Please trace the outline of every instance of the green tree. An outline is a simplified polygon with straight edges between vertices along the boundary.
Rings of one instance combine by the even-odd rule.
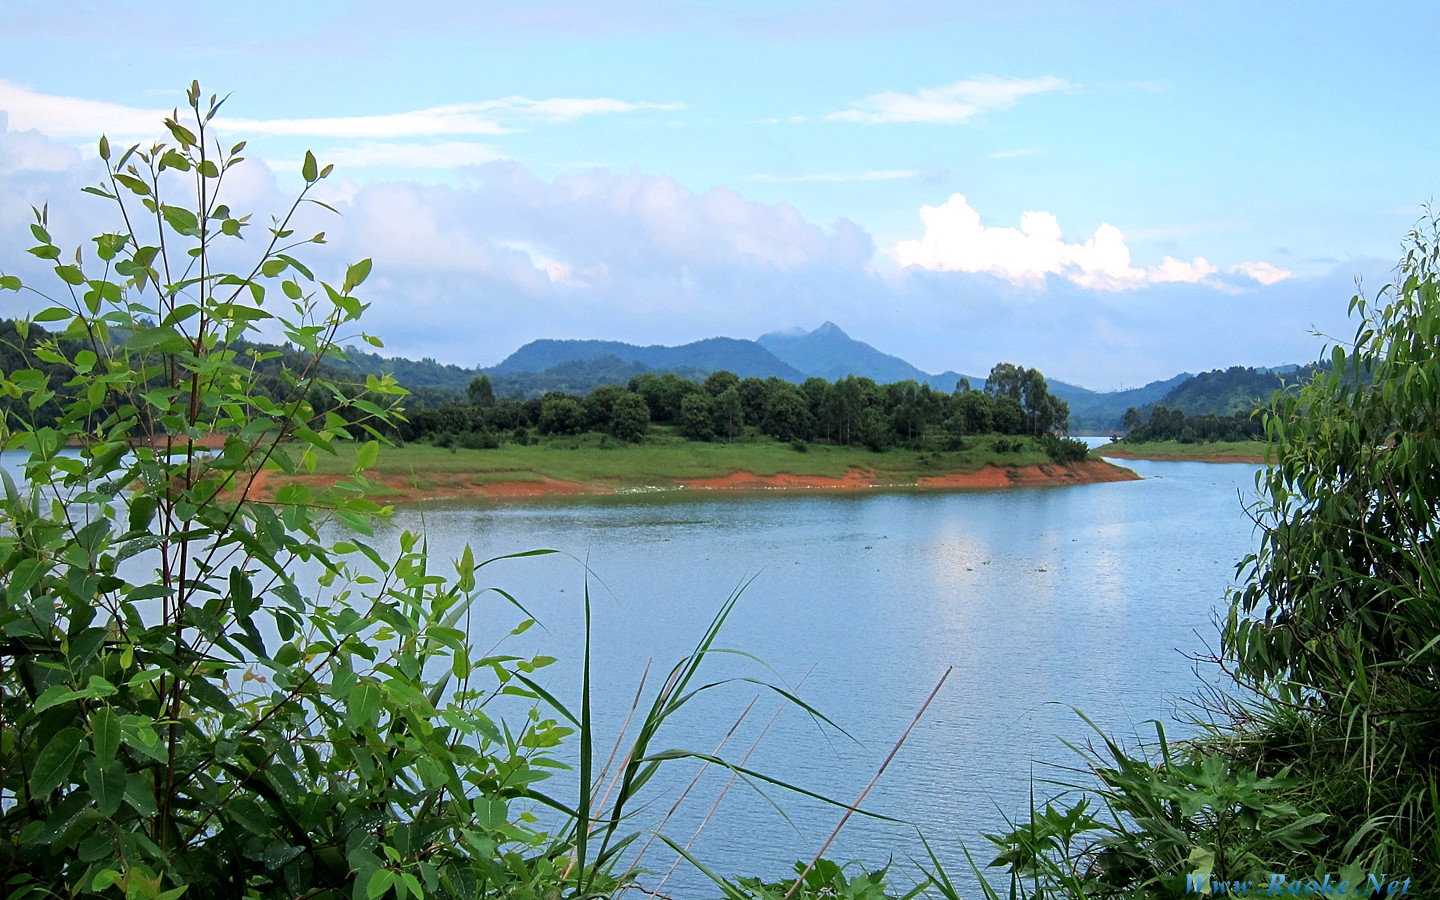
[[[725,370],[718,370],[711,373],[706,379],[703,386],[706,392],[712,397],[717,397],[726,391],[738,387],[740,380],[739,376],[732,372]]]
[[[929,386],[923,387],[915,380],[904,380],[886,386],[887,404],[891,411],[891,428],[898,439],[908,443],[916,441],[923,433],[932,407]]]
[[[1027,429],[1024,410],[1019,401],[1009,396],[998,396],[993,399],[992,410],[992,427],[995,432],[1008,435],[1014,435],[1026,433]]]
[[[993,396],[1012,399],[1018,403],[1023,403],[1027,370],[1010,363],[1001,362],[993,366],[985,385],[985,392]]]
[[[542,397],[538,428],[544,434],[554,434],[565,435],[578,434],[584,430],[586,418],[584,409],[579,401],[575,398],[559,392],[551,392]]]
[[[682,434],[689,439],[699,441],[708,441],[714,438],[713,418],[713,402],[709,395],[703,392],[686,394],[681,403],[680,425]]]
[[[988,433],[994,426],[994,399],[988,394],[978,391],[967,391],[954,397],[952,401],[953,417],[962,433],[969,435]]]
[[[639,441],[648,431],[650,423],[649,409],[643,398],[632,392],[627,391],[617,398],[613,404],[611,416],[611,433],[621,440],[631,442]]]
[[[480,407],[492,407],[495,402],[494,390],[488,375],[482,373],[474,377],[470,382],[467,388],[467,394],[471,404]]]
[[[763,426],[766,433],[782,441],[808,440],[813,434],[807,399],[798,387],[782,381],[771,390],[766,401]]]
[[[585,416],[585,429],[597,431],[607,431],[611,428],[615,405],[621,397],[630,394],[638,397],[619,385],[610,384],[597,386],[587,394],[582,404]],[[648,405],[647,407],[647,424],[648,422]],[[639,398],[643,404],[643,398]]]
[[[740,396],[745,425],[756,427],[761,427],[764,421],[765,405],[770,393],[770,386],[766,380],[755,377],[742,379],[737,388]]]
[[[1411,234],[1395,280],[1372,299],[1360,293],[1350,303],[1358,321],[1353,341],[1330,349],[1328,365],[1298,391],[1276,390],[1264,412],[1265,431],[1275,457],[1255,478],[1260,498],[1247,510],[1257,526],[1259,545],[1239,566],[1242,586],[1232,593],[1221,631],[1221,664],[1246,694],[1225,693],[1208,728],[1183,746],[1161,740],[1151,753],[1124,750],[1108,739],[1106,757],[1088,760],[1100,781],[1093,794],[1067,809],[1046,807],[1017,829],[995,838],[1017,893],[1074,896],[1175,896],[1185,891],[1186,874],[1211,873],[1216,881],[1290,874],[1291,893],[1304,887],[1297,873],[1332,873],[1375,894],[1366,872],[1396,893],[1440,879],[1440,780],[1435,769],[1440,707],[1440,561],[1435,554],[1440,512],[1440,222],[1431,217]],[[1147,428],[1193,429],[1197,418],[1156,406]],[[1087,811],[1093,798],[1107,805],[1102,816]]]
[[[743,407],[737,387],[733,386],[715,396],[712,408],[713,430],[727,440],[734,440],[740,431],[744,416]]]

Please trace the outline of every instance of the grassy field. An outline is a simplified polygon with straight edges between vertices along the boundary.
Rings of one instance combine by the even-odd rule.
[[[693,442],[666,435],[654,436],[639,444],[625,444],[591,433],[529,446],[507,444],[495,449],[446,449],[424,444],[382,448],[376,466],[366,474],[373,479],[417,481],[462,477],[476,485],[549,479],[622,488],[672,484],[685,479],[721,477],[742,471],[764,476],[779,474],[841,478],[853,467],[871,471],[880,482],[912,483],[919,477],[974,472],[987,465],[1026,466],[1046,464],[1051,460],[1029,442],[1020,452],[996,452],[995,441],[1015,441],[994,435],[968,438],[962,451],[926,453],[896,448],[879,454],[863,448],[811,444],[803,453],[786,444],[767,440],[747,443]],[[354,447],[346,447],[337,457],[320,456],[316,475],[348,475],[354,464]]]
[[[1263,463],[1270,448],[1268,443],[1257,441],[1197,443],[1181,443],[1173,441],[1133,443],[1124,442],[1104,445],[1092,450],[1092,455],[1105,457],[1170,461],[1231,462],[1246,462]]]

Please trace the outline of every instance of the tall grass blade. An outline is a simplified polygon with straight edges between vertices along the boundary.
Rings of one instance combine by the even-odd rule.
[[[953,666],[949,666],[916,714],[912,721],[865,788],[847,810],[835,828],[812,860],[799,875],[783,900],[790,900],[805,878],[823,856],[825,852],[863,800],[897,754],[906,740],[946,681],[953,670]]]

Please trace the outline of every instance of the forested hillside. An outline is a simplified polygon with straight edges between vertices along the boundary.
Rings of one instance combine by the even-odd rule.
[[[1276,390],[1286,387],[1297,388],[1312,379],[1321,368],[1314,365],[1292,368],[1283,374],[1271,369],[1260,369],[1237,366],[1199,374],[1178,384],[1158,402],[1172,410],[1177,409],[1191,415],[1209,413],[1225,416],[1241,412],[1247,413],[1269,400]]]

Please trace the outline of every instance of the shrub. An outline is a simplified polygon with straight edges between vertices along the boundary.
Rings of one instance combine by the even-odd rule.
[[[1256,475],[1261,497],[1249,510],[1259,532],[1259,548],[1238,566],[1243,579],[1223,620],[1220,664],[1249,696],[1221,695],[1200,738],[1179,746],[1168,745],[1161,730],[1156,746],[1127,751],[1106,738],[1104,755],[1086,755],[1100,785],[1078,787],[1086,796],[1033,810],[1028,821],[992,839],[1001,852],[993,864],[1008,869],[1014,894],[1021,896],[1175,896],[1195,886],[1192,879],[1268,884],[1271,873],[1288,873],[1290,883],[1327,873],[1358,887],[1373,872],[1386,884],[1433,883],[1440,875],[1440,782],[1436,767],[1440,729],[1440,564],[1434,553],[1440,518],[1440,223],[1434,217],[1412,232],[1395,281],[1372,300],[1359,294],[1350,303],[1359,319],[1353,345],[1333,347],[1328,365],[1298,391],[1277,390],[1264,415],[1265,434],[1275,448],[1275,463]]]
[[[495,691],[530,693],[525,674],[546,662],[477,655],[467,628],[481,566],[467,548],[450,580],[436,575],[416,534],[401,534],[399,557],[387,561],[365,542],[382,508],[364,496],[380,429],[395,418],[385,404],[404,393],[390,378],[368,377],[363,391],[325,381],[320,365],[357,326],[369,260],[349,266],[341,283],[320,282],[295,254],[324,236],[296,237],[295,216],[330,170],[305,155],[304,188],[286,215],[262,231],[214,199],[244,148],[216,146],[208,130],[220,104],[193,85],[188,96],[193,122],[165,121],[173,141],[117,152],[99,142],[107,176],[92,192],[118,206],[123,223],[72,256],[52,241],[45,211],[36,211],[34,256],[52,261],[61,289],[54,297],[0,274],[0,289],[34,291],[50,303],[35,319],[58,330],[26,351],[33,364],[0,374],[0,392],[11,400],[0,423],[0,444],[26,454],[23,479],[0,478],[0,860],[9,896],[225,897],[553,895],[570,865],[577,884],[607,885],[573,830],[551,837],[521,819],[522,805],[535,802],[534,785],[558,765],[549,755],[570,728],[543,714],[506,733],[485,714]],[[357,442],[355,473],[328,487],[289,482],[262,504],[251,493],[263,469],[302,473],[352,439]],[[294,347],[268,382],[256,373],[277,355],[244,350],[243,337],[264,322]],[[252,264],[232,273],[214,267],[245,235],[258,252]],[[173,203],[167,189],[183,179],[194,188],[190,205]],[[48,425],[26,417],[52,399],[60,415]],[[39,365],[65,369],[63,385]]]

